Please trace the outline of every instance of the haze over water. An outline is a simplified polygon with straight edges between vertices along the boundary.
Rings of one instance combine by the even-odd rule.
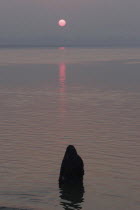
[[[0,206],[20,208],[28,209],[57,210],[81,209],[86,210],[136,210],[140,209],[140,109],[140,49],[129,48],[123,49],[98,49],[64,48],[54,49],[40,48],[8,49],[0,48],[0,55],[0,129]],[[61,162],[66,148],[68,144],[73,144],[82,158],[85,165],[84,187],[80,192],[72,193],[69,197],[68,192],[59,189],[58,183],[58,179]]]

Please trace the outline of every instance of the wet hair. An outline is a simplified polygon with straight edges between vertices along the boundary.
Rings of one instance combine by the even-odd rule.
[[[61,166],[59,180],[60,183],[66,183],[70,182],[70,183],[82,181],[83,180],[84,170],[84,165],[82,160],[80,156],[78,155],[76,150],[74,146],[73,145],[69,145],[66,150]]]

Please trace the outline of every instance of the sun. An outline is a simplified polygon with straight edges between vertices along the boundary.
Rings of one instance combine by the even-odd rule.
[[[62,19],[61,18],[58,22],[58,24],[61,28],[62,27],[66,26],[67,22],[66,24],[66,20]]]

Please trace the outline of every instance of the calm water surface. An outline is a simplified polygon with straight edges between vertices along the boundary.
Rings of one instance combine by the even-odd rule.
[[[75,210],[79,209],[88,210],[140,210],[140,49],[75,49],[77,48],[55,49],[0,49],[0,205],[9,208],[48,210]],[[74,144],[80,155],[84,161],[85,167],[84,186],[79,189],[59,189],[58,180],[60,166],[66,147],[70,144]]]

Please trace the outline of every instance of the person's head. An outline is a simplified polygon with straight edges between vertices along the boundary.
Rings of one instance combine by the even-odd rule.
[[[77,155],[77,152],[74,146],[73,145],[69,145],[66,150],[65,155],[67,158],[71,158]]]

